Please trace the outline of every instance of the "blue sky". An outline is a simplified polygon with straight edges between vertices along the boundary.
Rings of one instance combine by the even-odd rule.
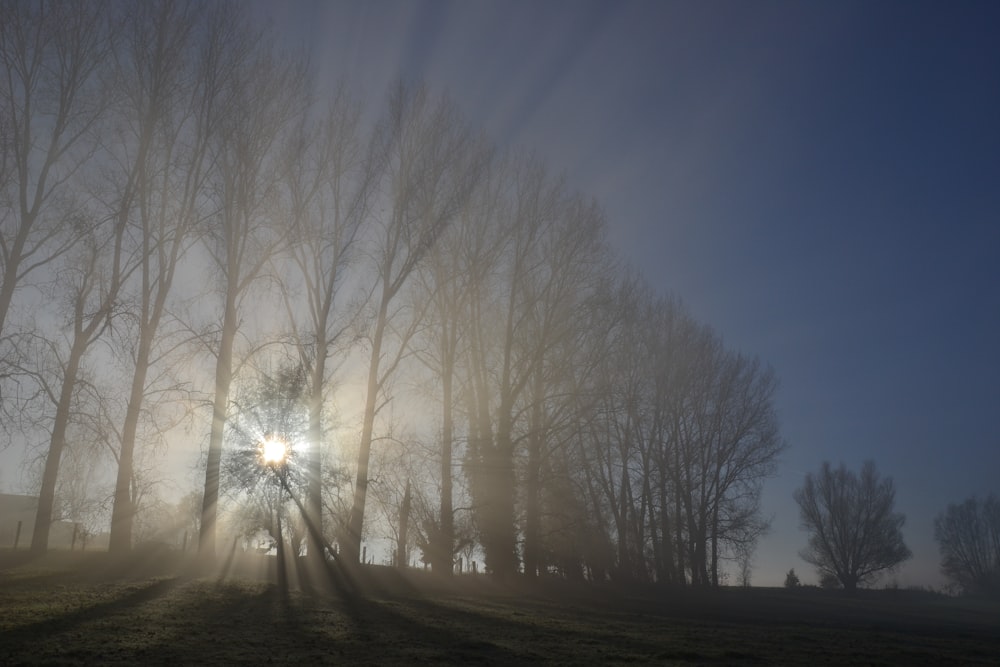
[[[759,550],[754,583],[777,585],[792,566],[809,582],[814,574],[796,555],[805,542],[791,493],[824,459],[856,468],[868,457],[897,484],[897,505],[908,517],[904,532],[915,558],[897,576],[901,584],[941,584],[932,520],[949,503],[1000,489],[1000,158],[1000,6],[994,3],[846,2],[376,2],[269,3],[258,7],[295,46],[311,47],[316,67],[329,79],[346,77],[377,104],[390,81],[401,75],[449,92],[470,120],[500,142],[535,150],[578,189],[596,197],[607,210],[612,244],[658,289],[677,293],[697,317],[715,327],[730,347],[762,357],[782,379],[777,406],[789,448],[765,495],[765,510],[775,521]]]

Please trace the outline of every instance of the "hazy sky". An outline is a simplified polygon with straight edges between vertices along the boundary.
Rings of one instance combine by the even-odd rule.
[[[345,76],[377,102],[389,81],[401,75],[449,92],[474,124],[484,127],[496,140],[534,150],[607,209],[612,243],[659,289],[679,293],[696,317],[716,327],[730,347],[762,357],[782,379],[776,403],[789,449],[765,494],[765,511],[775,522],[758,553],[755,584],[779,584],[790,566],[814,581],[813,570],[796,556],[805,541],[791,493],[824,459],[856,468],[868,457],[897,482],[897,507],[908,516],[904,534],[915,556],[898,577],[900,583],[941,583],[932,528],[934,514],[974,493],[1000,492],[1000,128],[1000,3],[886,2],[548,2],[460,2],[268,3],[261,9],[294,44],[311,46],[316,65],[332,79]]]
[[[825,459],[857,469],[869,457],[897,483],[897,508],[908,516],[903,534],[915,557],[898,575],[900,584],[941,584],[932,527],[935,514],[972,494],[1000,493],[1000,52],[1000,2],[763,2],[407,1],[368,0],[361,2],[261,2],[251,6],[296,48],[309,48],[316,69],[331,83],[345,78],[365,95],[368,109],[379,112],[388,84],[396,78],[421,79],[436,91],[448,91],[470,121],[499,143],[533,150],[577,189],[598,199],[607,212],[611,242],[658,290],[678,294],[696,317],[717,329],[729,347],[761,357],[782,380],[776,403],[788,449],[764,494],[764,510],[774,524],[759,548],[753,584],[778,586],[791,566],[809,583],[816,575],[796,554],[806,542],[791,493]]]

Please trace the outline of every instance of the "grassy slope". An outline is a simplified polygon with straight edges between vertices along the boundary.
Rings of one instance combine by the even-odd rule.
[[[1000,654],[1000,605],[904,592],[871,592],[855,597],[815,590],[728,589],[712,592],[595,589],[555,583],[531,590],[519,584],[497,587],[480,577],[442,585],[416,571],[405,578],[378,568],[369,571],[363,597],[282,591],[251,570],[252,561],[232,564],[225,576],[184,574],[163,563],[111,563],[104,555],[54,555],[41,561],[19,563],[0,557],[0,664],[264,664],[268,663],[433,664],[602,664],[632,662],[656,664],[996,664]]]

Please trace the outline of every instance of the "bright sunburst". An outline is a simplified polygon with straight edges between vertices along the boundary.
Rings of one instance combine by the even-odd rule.
[[[274,437],[268,437],[261,442],[261,456],[264,463],[274,465],[281,464],[288,454],[288,445],[284,440]]]

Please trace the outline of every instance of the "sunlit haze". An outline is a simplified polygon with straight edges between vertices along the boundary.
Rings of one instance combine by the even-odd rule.
[[[301,516],[300,506],[255,487],[267,466],[303,467],[292,493],[322,513],[319,537],[296,525],[294,538],[348,550],[345,559],[442,569],[452,563],[568,578],[779,587],[792,567],[806,584],[819,584],[820,572],[801,555],[809,540],[794,493],[827,462],[858,472],[869,459],[892,484],[910,558],[872,579],[880,586],[946,587],[933,522],[949,505],[1000,491],[1000,121],[1000,2],[391,1],[180,3],[163,16],[138,8],[122,26],[88,14],[86,32],[145,30],[126,39],[95,37],[64,134],[54,138],[58,82],[42,83],[29,104],[14,77],[0,93],[0,221],[3,237],[0,492],[47,499],[49,522],[72,537],[82,526],[111,551],[152,542],[222,552]],[[220,48],[203,45],[213,20],[237,27]],[[155,67],[143,48],[167,44]],[[4,49],[26,45],[6,31]]]

